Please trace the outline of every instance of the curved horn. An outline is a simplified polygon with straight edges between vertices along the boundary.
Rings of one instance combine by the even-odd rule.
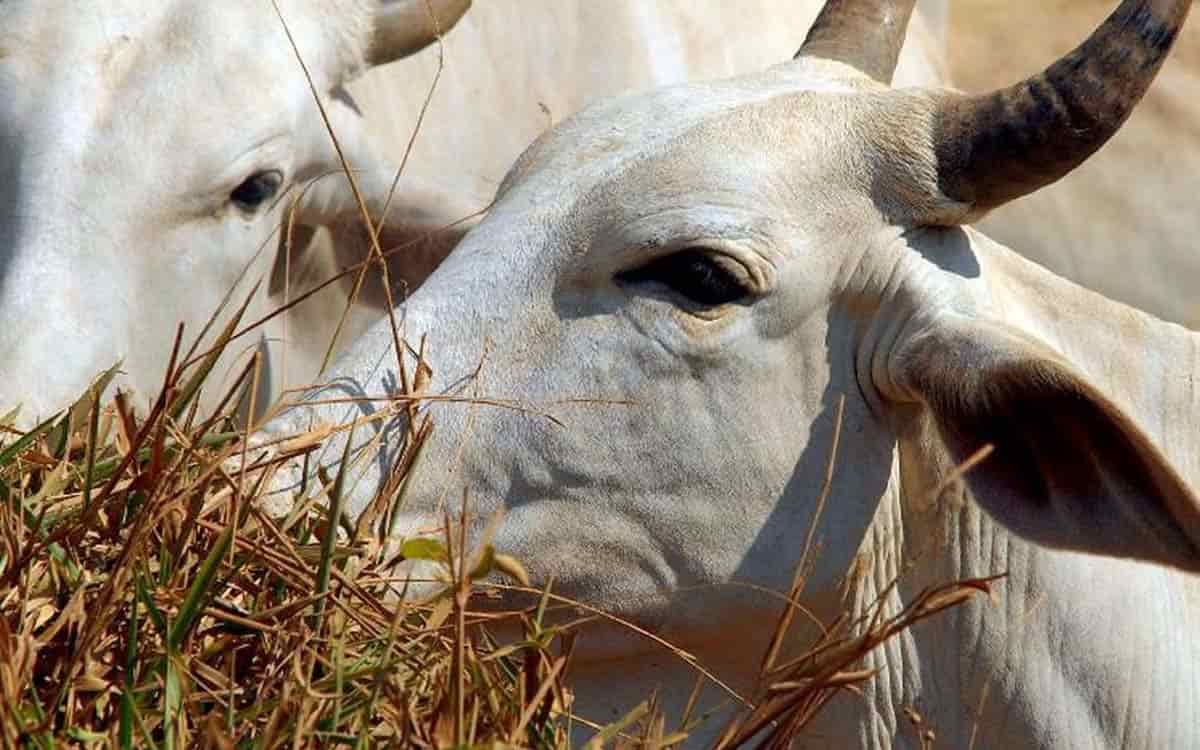
[[[413,54],[431,44],[455,25],[471,6],[471,0],[377,0],[375,13],[374,30],[366,55],[366,62],[371,66],[381,65]]]
[[[1041,73],[1011,87],[982,96],[954,96],[939,104],[933,127],[939,187],[944,195],[969,206],[968,220],[1060,179],[1088,158],[1116,133],[1152,82],[1187,17],[1192,0],[1125,0],[1088,40]]]
[[[827,0],[796,57],[816,57],[834,60],[848,64],[881,83],[890,84],[904,41],[907,28],[916,0]]]

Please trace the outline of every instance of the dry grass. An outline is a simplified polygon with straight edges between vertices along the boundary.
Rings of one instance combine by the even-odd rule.
[[[562,601],[547,594],[535,609],[502,614],[471,611],[473,598],[491,589],[481,579],[523,579],[522,567],[485,544],[466,555],[462,526],[447,518],[445,540],[409,541],[399,551],[339,515],[342,475],[324,477],[323,502],[300,506],[283,522],[264,515],[255,502],[275,463],[314,450],[321,436],[293,441],[267,461],[249,454],[250,471],[230,473],[230,457],[246,454],[246,443],[228,411],[200,420],[196,405],[201,386],[221,347],[181,368],[172,362],[162,393],[145,416],[136,415],[120,394],[110,405],[92,398],[112,376],[109,372],[72,408],[26,433],[13,429],[14,415],[5,416],[0,448],[0,742],[5,748],[74,746],[159,748],[206,747],[566,747],[570,723],[569,660],[576,635],[570,627],[545,626],[546,610]],[[873,677],[858,666],[868,651],[913,624],[988,587],[980,580],[929,592],[895,617],[874,613],[868,623],[838,622],[800,659],[767,668],[754,707],[727,729],[721,747],[738,747],[756,735],[774,748],[797,736],[831,696]],[[599,734],[596,746],[669,747],[684,740],[648,702]],[[419,604],[395,598],[392,570],[399,557],[432,559],[444,570],[440,594]],[[382,514],[400,495],[413,458],[428,430],[411,430],[392,477],[373,505]],[[497,645],[485,625],[501,615],[520,621],[523,639]],[[223,400],[228,406],[254,387],[253,363]],[[226,343],[238,324],[236,315],[219,342]]]
[[[565,733],[557,718],[565,696],[556,685],[566,659],[561,635],[520,612],[527,640],[497,648],[465,608],[473,580],[496,571],[521,576],[519,566],[486,550],[464,565],[452,541],[407,544],[401,554],[447,560],[452,575],[440,596],[419,606],[391,598],[387,547],[363,536],[336,532],[341,476],[331,478],[326,495],[334,502],[311,506],[278,523],[256,509],[255,498],[272,467],[263,463],[243,475],[226,469],[245,444],[228,416],[199,421],[195,407],[198,381],[176,370],[149,414],[138,418],[121,397],[103,408],[89,397],[26,434],[12,429],[13,415],[7,416],[0,466],[0,736],[3,747],[73,745],[144,747],[448,746],[496,741],[534,747],[560,747]],[[279,454],[271,463],[300,455],[318,444]],[[253,369],[246,370],[236,388],[252,388]],[[203,379],[206,359],[192,369]]]

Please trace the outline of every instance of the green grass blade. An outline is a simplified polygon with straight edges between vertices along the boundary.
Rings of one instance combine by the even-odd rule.
[[[198,368],[178,392],[170,410],[171,417],[175,420],[179,419],[199,392],[201,387],[210,375],[218,360],[236,333],[239,325],[250,303],[257,293],[261,282],[254,285],[242,305],[238,308],[217,338],[208,354],[202,359]]]
[[[54,427],[61,414],[56,414],[38,425],[32,430],[21,437],[12,444],[0,451],[0,469],[4,468],[38,439],[49,432]]]
[[[170,629],[168,636],[168,647],[173,650],[178,649],[188,635],[198,619],[212,592],[213,584],[222,561],[227,554],[233,539],[234,526],[230,525],[223,530],[202,565],[186,596],[177,616]]]
[[[157,744],[154,742],[152,734],[150,730],[147,726],[143,717],[137,707],[136,703],[134,703],[132,709],[134,720],[137,727],[146,747],[150,750],[158,750]]]
[[[323,597],[315,604],[315,620],[314,629],[319,633],[326,594],[328,590],[339,524],[344,504],[344,481],[349,469],[351,447],[353,443],[354,429],[352,428],[347,438],[337,474],[331,490],[326,534],[322,541],[321,555],[316,578],[316,595]]]
[[[404,541],[399,552],[405,560],[424,560],[445,563],[449,564],[449,555],[445,545],[439,540],[427,537],[414,537]]]
[[[0,417],[0,427],[10,428],[14,426],[22,408],[23,407],[19,404]]]
[[[49,437],[51,455],[57,458],[66,458],[70,440],[91,412],[98,408],[101,397],[118,372],[121,363],[119,362],[95,378],[84,394],[77,399],[73,404],[60,414],[62,418],[56,423]]]
[[[131,603],[130,611],[124,682],[120,703],[120,715],[118,731],[118,743],[122,750],[132,750],[136,707],[134,693],[136,682],[136,673],[139,660],[137,648],[139,631],[138,604],[136,600]]]
[[[97,397],[89,414],[86,463],[84,479],[82,507],[85,515],[90,508],[93,484],[95,480],[94,474],[97,454],[100,448],[98,444],[100,402]]]
[[[119,372],[122,362],[118,361],[111,367],[96,377],[85,393],[69,408],[68,415],[72,431],[83,423],[84,419],[91,413],[97,410],[105,391]]]
[[[621,718],[605,726],[584,745],[584,750],[600,750],[605,744],[614,739],[624,730],[631,725],[639,721],[649,713],[649,705],[648,701],[643,701]]]
[[[334,644],[334,698],[333,711],[330,726],[333,732],[338,731],[342,716],[345,687],[345,673],[344,634],[339,634]]]
[[[182,683],[177,662],[178,656],[174,649],[168,648],[168,652],[165,657],[165,666],[163,704],[163,725],[164,747],[168,750],[172,750],[176,747],[177,721],[182,705]]]
[[[92,412],[98,410],[102,395],[119,371],[120,361],[96,377],[86,391],[69,407],[62,413],[62,418],[55,426],[49,438],[51,445],[51,455],[57,458],[66,458],[71,438]]]
[[[155,626],[161,633],[166,634],[168,631],[166,619],[153,600],[148,589],[147,589],[143,572],[139,570],[135,577],[135,584],[137,597],[146,607],[149,615]]]

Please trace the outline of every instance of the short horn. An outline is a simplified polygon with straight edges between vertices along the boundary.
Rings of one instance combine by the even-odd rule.
[[[375,7],[374,31],[367,50],[366,61],[370,66],[380,65],[400,59],[416,53],[433,43],[457,23],[471,6],[472,0],[377,0]]]
[[[1192,0],[1125,0],[1088,40],[1041,73],[1009,88],[979,96],[954,95],[940,104],[933,123],[940,192],[967,206],[966,220],[973,220],[990,210],[1054,182],[1071,172],[1118,132],[1155,77],[1187,17]]]
[[[904,43],[907,28],[916,0],[827,0],[796,57],[815,57],[834,60],[848,64],[881,83],[890,84]]]

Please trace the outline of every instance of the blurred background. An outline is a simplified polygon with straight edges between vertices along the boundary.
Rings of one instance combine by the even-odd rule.
[[[1194,13],[1155,83],[1126,126],[1099,154],[1056,185],[999,210],[979,225],[987,234],[1077,282],[1191,328],[1200,328],[1200,139],[1200,26]],[[1110,0],[953,0],[947,22],[950,76],[957,87],[971,92],[1009,85],[1036,71],[1075,46],[1117,6]]]

